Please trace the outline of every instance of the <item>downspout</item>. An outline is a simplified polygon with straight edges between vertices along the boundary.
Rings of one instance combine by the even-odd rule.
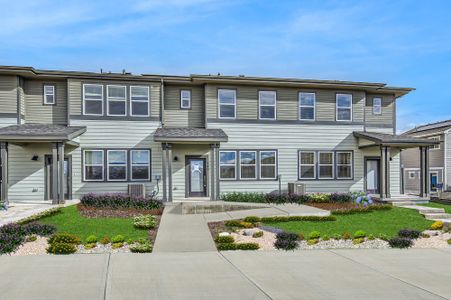
[[[444,188],[445,192],[449,188],[448,181],[448,167],[447,162],[448,150],[447,145],[449,137],[447,136],[451,133],[451,129],[449,129],[444,132],[444,175]]]
[[[164,80],[165,79],[161,78],[160,96],[160,118],[161,126],[164,127],[164,93]]]

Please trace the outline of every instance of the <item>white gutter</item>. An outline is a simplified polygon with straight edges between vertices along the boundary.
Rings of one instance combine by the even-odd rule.
[[[444,182],[445,184],[444,189],[447,190],[449,186],[448,183],[447,179],[448,172],[447,159],[448,153],[447,144],[448,136],[451,132],[451,128],[444,132]]]

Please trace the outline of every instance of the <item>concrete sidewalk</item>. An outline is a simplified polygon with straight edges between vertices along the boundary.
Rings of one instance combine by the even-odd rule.
[[[0,257],[0,299],[160,299],[447,299],[451,298],[451,271],[451,251],[430,249],[395,250],[360,250],[310,250],[286,252],[274,251],[250,251],[163,253],[141,254],[115,254],[54,256]]]

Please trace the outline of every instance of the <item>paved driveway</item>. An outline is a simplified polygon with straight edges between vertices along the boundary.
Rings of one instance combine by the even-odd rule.
[[[451,299],[451,250],[420,249],[410,250],[362,250],[318,250],[286,252],[275,251],[271,252],[256,251],[252,252],[231,251],[227,252],[194,252],[172,253],[95,255],[0,257],[0,299],[385,299]]]

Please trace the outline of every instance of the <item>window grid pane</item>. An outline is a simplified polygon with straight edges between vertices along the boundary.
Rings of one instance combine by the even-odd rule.
[[[257,178],[256,169],[256,152],[254,151],[240,151],[240,178],[245,179],[255,179]]]
[[[352,119],[352,95],[350,94],[337,94],[336,97],[336,117],[337,121],[351,121]]]
[[[104,175],[104,154],[103,150],[84,150],[84,181],[104,181],[103,173]]]
[[[260,151],[260,178],[263,179],[274,179],[277,177],[276,170],[277,161],[276,156],[276,151]]]
[[[314,93],[299,93],[299,119],[302,120],[314,120],[315,118],[315,112],[316,94]]]
[[[260,119],[276,119],[276,92],[274,91],[259,91],[259,115]]]
[[[235,117],[236,95],[236,91],[234,90],[220,89],[218,90],[219,118],[230,118],[234,119],[236,116]]]
[[[190,108],[191,106],[191,91],[189,90],[181,90],[181,108]]]
[[[148,150],[131,150],[131,179],[134,180],[149,180],[150,178],[150,151]]]
[[[84,84],[83,87],[84,112],[85,115],[103,115],[103,86],[94,84]]]
[[[236,179],[236,152],[234,151],[221,151],[219,152],[220,158],[220,179]]]
[[[107,156],[108,166],[108,176],[107,176],[109,181],[127,181],[127,150],[108,150],[107,152],[108,158]]]
[[[44,103],[47,104],[55,104],[55,87],[51,85],[45,85],[44,88]]]
[[[382,99],[380,98],[373,98],[373,114],[381,114],[382,112]]]
[[[108,86],[107,87],[107,92],[108,112],[107,110],[108,115],[117,116],[125,116],[126,114],[126,86],[116,86],[110,85]]]
[[[312,151],[301,151],[299,154],[299,160],[300,164],[299,169],[299,175],[300,179],[315,179],[316,177],[316,153]]]
[[[333,152],[319,152],[318,171],[319,176],[317,176],[321,179],[333,179],[334,175],[333,173],[334,165]]]
[[[143,86],[131,86],[130,89],[131,112],[129,113],[133,116],[144,117],[149,116],[149,87]]]
[[[337,169],[337,178],[340,179],[351,179],[352,177],[352,153],[350,152],[337,152],[337,165],[336,163]]]

